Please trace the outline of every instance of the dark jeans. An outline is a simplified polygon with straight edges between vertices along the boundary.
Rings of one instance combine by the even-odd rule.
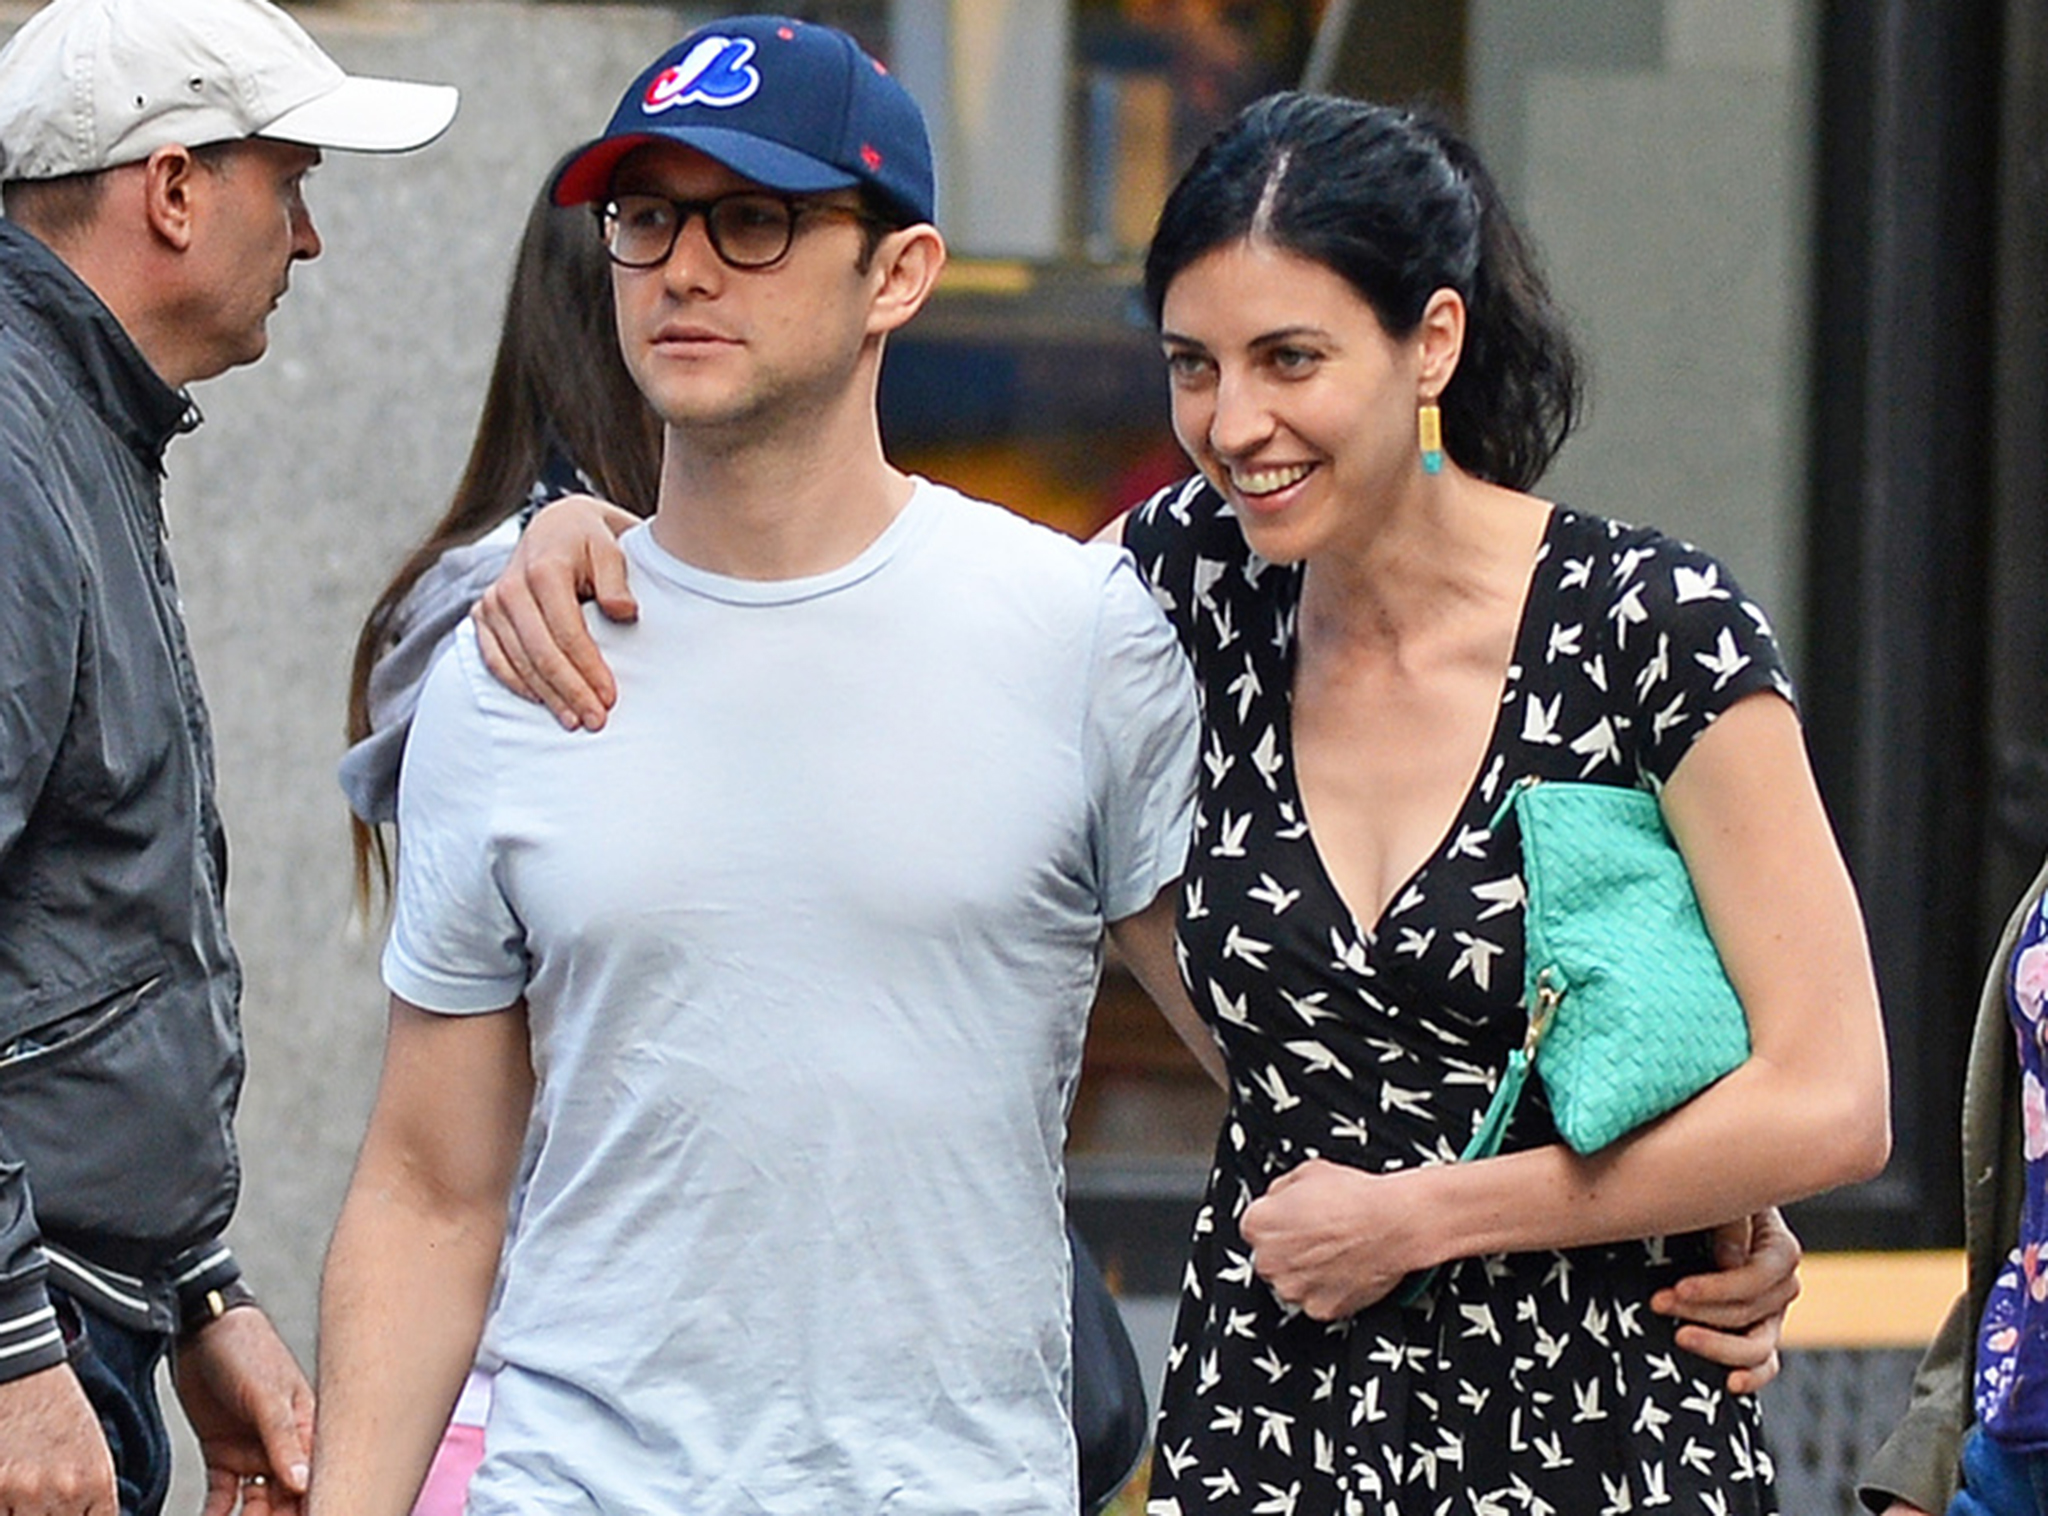
[[[157,1397],[155,1375],[169,1345],[167,1336],[125,1329],[53,1289],[52,1295],[71,1353],[71,1364],[100,1420],[113,1455],[121,1516],[159,1516],[170,1481],[171,1445]]]

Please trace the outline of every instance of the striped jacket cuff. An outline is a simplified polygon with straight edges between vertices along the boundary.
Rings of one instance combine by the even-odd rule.
[[[169,1270],[171,1283],[176,1295],[179,1331],[186,1332],[215,1318],[221,1313],[218,1305],[224,1293],[241,1281],[242,1271],[238,1261],[226,1244],[216,1240],[173,1259]]]
[[[0,1382],[10,1381],[64,1362],[68,1356],[67,1345],[42,1279],[11,1283],[0,1291]]]

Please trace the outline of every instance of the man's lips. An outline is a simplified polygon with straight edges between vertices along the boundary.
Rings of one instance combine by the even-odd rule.
[[[674,325],[660,328],[654,336],[656,346],[676,348],[695,348],[738,345],[738,339],[720,331],[696,325]]]

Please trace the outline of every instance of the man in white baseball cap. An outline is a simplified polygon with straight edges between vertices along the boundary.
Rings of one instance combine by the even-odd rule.
[[[455,112],[458,92],[449,86],[350,76],[293,19],[265,0],[56,0],[23,25],[0,57],[0,180],[39,179],[94,172],[145,158],[158,147],[175,144],[191,147],[256,136],[318,148],[370,152],[404,151],[426,145],[447,128]]]
[[[169,1448],[154,1381],[165,1355],[208,1464],[208,1511],[297,1512],[307,1484],[313,1395],[222,1239],[239,1187],[231,1122],[241,1086],[240,971],[224,924],[225,850],[214,801],[212,741],[178,606],[160,503],[167,443],[198,422],[186,386],[260,357],[292,264],[321,250],[300,186],[324,149],[397,152],[433,141],[457,108],[454,88],[350,76],[268,0],[52,0],[0,50],[0,691],[0,1510],[91,1516],[159,1512],[169,1481]]]

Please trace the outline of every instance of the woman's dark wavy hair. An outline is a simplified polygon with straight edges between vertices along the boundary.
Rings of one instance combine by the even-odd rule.
[[[662,430],[621,358],[614,317],[609,264],[589,206],[555,207],[546,192],[566,158],[549,171],[528,215],[515,258],[498,346],[466,465],[447,510],[403,563],[371,608],[357,639],[348,694],[346,732],[350,744],[370,735],[369,676],[390,635],[391,619],[413,585],[450,547],[475,541],[521,510],[552,449],[566,456],[607,499],[643,517],[655,509]],[[352,817],[355,882],[359,901],[367,904],[372,875],[389,884],[388,842],[381,832]]]
[[[1383,327],[1398,339],[1415,331],[1430,297],[1442,287],[1457,291],[1467,307],[1467,331],[1459,367],[1440,398],[1446,451],[1468,472],[1512,488],[1529,489],[1539,479],[1581,415],[1582,364],[1530,249],[1473,150],[1445,124],[1413,111],[1330,96],[1285,92],[1252,103],[1206,145],[1167,199],[1144,265],[1144,295],[1156,325],[1172,279],[1207,252],[1252,237],[1325,266],[1346,280],[1375,311]]]

